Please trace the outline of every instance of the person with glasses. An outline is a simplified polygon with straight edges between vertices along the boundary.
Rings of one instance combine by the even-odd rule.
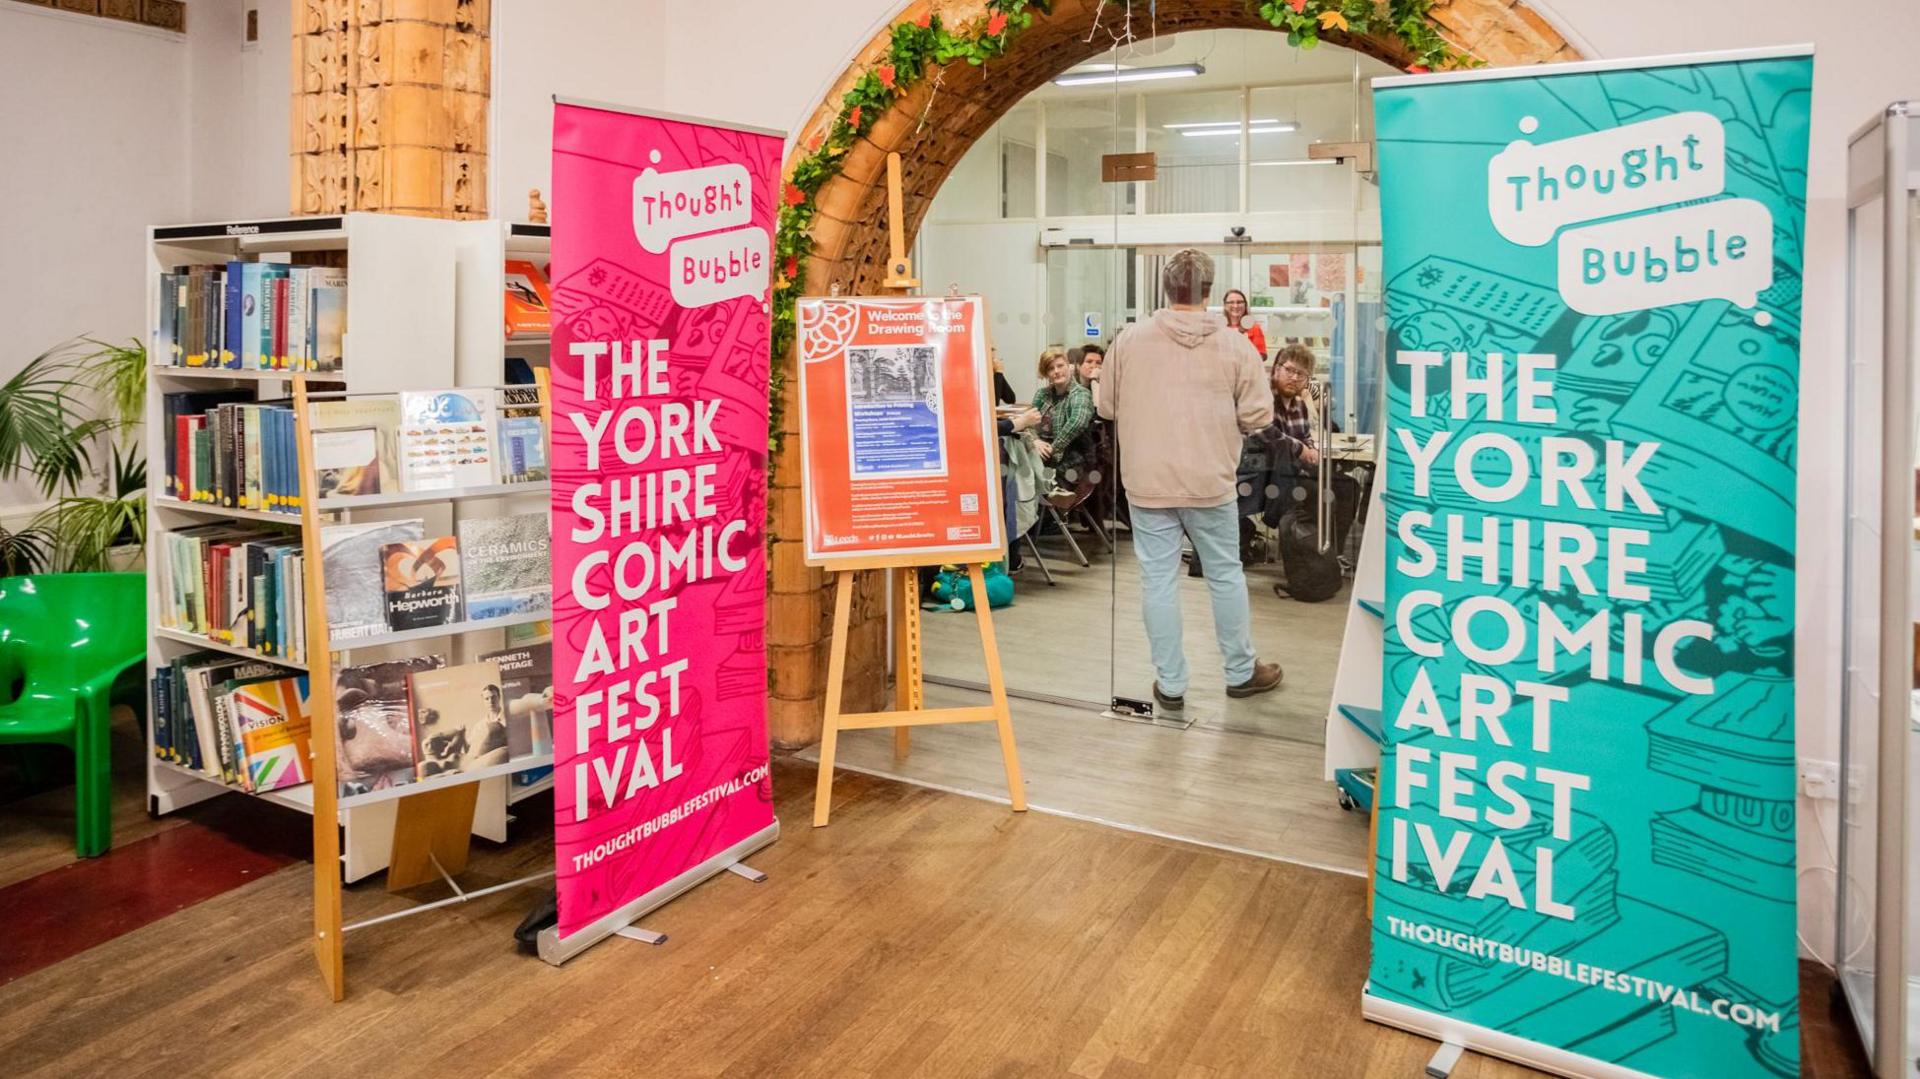
[[[1320,461],[1320,448],[1314,445],[1311,408],[1318,406],[1318,391],[1311,380],[1318,362],[1311,349],[1301,343],[1291,343],[1282,347],[1276,357],[1271,381],[1275,406],[1274,421],[1263,433],[1264,440],[1283,455],[1283,463],[1296,466],[1295,471],[1314,468]]]
[[[1274,420],[1259,436],[1274,452],[1272,484],[1281,492],[1279,497],[1270,501],[1265,514],[1266,524],[1277,528],[1282,514],[1297,504],[1310,504],[1321,467],[1333,467],[1322,459],[1325,449],[1315,443],[1312,413],[1320,407],[1320,387],[1312,380],[1318,363],[1314,351],[1301,343],[1289,343],[1276,354],[1271,383],[1274,397]],[[1360,502],[1360,485],[1348,474],[1336,470],[1328,477],[1333,534],[1331,550],[1336,554],[1345,550],[1346,537]],[[1273,586],[1277,595],[1290,596],[1285,584]],[[1312,492],[1302,497],[1294,497],[1297,489]],[[1329,421],[1329,433],[1339,428]]]

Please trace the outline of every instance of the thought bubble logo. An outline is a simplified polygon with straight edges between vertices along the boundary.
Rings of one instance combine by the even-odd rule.
[[[1579,136],[1538,144],[1515,140],[1488,163],[1488,210],[1496,230],[1509,241],[1526,246],[1543,246],[1565,225],[1621,215],[1721,194],[1725,186],[1726,135],[1719,119],[1705,112],[1684,112]]]
[[[1570,308],[1586,315],[1608,315],[1710,299],[1724,299],[1749,308],[1773,281],[1773,221],[1767,206],[1753,199],[1731,198],[1567,230],[1560,237],[1557,255],[1559,291]]]
[[[635,237],[645,250],[656,255],[666,251],[674,239],[745,225],[751,220],[752,182],[746,167],[738,162],[662,173],[650,167],[635,177],[632,186],[632,214]]]

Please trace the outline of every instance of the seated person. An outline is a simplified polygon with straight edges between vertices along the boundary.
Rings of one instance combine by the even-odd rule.
[[[1039,414],[1035,447],[1051,471],[1050,497],[1071,492],[1084,476],[1092,447],[1092,420],[1095,415],[1093,399],[1087,388],[1081,384],[1064,348],[1055,345],[1042,353],[1036,367],[1042,383],[1032,398],[1032,408]]]
[[[1294,504],[1293,488],[1317,485],[1323,449],[1315,444],[1311,411],[1319,407],[1318,392],[1312,380],[1317,361],[1312,349],[1294,342],[1281,348],[1275,358],[1272,376],[1275,421],[1259,434],[1272,451],[1272,484],[1280,490],[1279,498],[1269,500],[1264,516],[1269,526],[1277,524],[1282,513]],[[1358,507],[1359,485],[1349,476],[1336,470],[1329,478],[1334,530],[1333,551],[1343,552],[1348,532]],[[1329,432],[1339,429],[1329,423]],[[1306,500],[1311,508],[1311,492]]]
[[[1070,351],[1069,355],[1073,360],[1080,382],[1088,388],[1097,407],[1099,399],[1099,380],[1101,368],[1105,357],[1104,350],[1099,344],[1091,344]]]

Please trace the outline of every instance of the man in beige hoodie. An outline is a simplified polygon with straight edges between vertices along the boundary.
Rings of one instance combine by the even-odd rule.
[[[1120,475],[1129,500],[1134,553],[1141,572],[1144,621],[1156,674],[1153,696],[1162,707],[1181,709],[1188,680],[1177,591],[1180,577],[1180,537],[1186,533],[1205,572],[1229,696],[1239,698],[1272,690],[1283,680],[1280,665],[1258,661],[1251,640],[1249,600],[1240,556],[1236,500],[1236,474],[1244,436],[1266,427],[1272,421],[1272,398],[1258,353],[1243,334],[1225,331],[1225,319],[1205,307],[1213,282],[1213,261],[1202,252],[1188,248],[1174,255],[1163,270],[1162,286],[1170,306],[1125,329],[1113,343],[1104,365],[1098,413],[1117,424]]]

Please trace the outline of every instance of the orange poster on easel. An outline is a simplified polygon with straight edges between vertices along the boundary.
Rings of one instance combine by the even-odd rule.
[[[998,450],[991,401],[984,304],[978,296],[802,298],[797,309],[806,559],[811,565],[921,564],[996,560],[1005,552]]]

